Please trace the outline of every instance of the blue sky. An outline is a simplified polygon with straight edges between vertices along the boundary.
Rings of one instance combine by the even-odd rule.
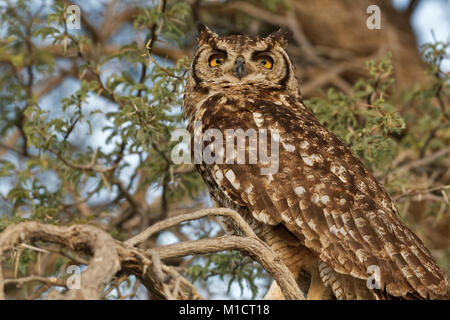
[[[450,40],[450,0],[421,0],[419,3],[411,18],[411,23],[416,34],[417,41],[419,46],[424,43],[434,41],[433,37],[433,33],[436,40],[441,41]],[[400,10],[406,9],[411,0],[392,0],[394,6]],[[450,71],[450,60],[444,61],[442,66],[444,71]]]

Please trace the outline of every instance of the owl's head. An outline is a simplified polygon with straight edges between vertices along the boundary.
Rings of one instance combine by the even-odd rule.
[[[268,87],[274,90],[287,90],[295,94],[298,90],[298,84],[294,72],[293,65],[285,49],[287,42],[284,34],[280,31],[273,33],[266,37],[251,37],[240,35],[221,37],[202,24],[199,29],[198,48],[192,62],[188,84],[193,87],[200,85],[208,86],[213,85],[220,85],[226,87],[230,85],[250,85]]]

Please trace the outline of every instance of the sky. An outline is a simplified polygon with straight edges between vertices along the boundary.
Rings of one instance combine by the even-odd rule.
[[[411,24],[416,34],[416,38],[419,46],[428,42],[434,42],[433,35],[434,33],[435,40],[442,41],[450,40],[450,0],[421,0],[418,5],[411,18]],[[411,0],[392,0],[393,5],[399,10],[405,10],[407,7]],[[443,71],[450,72],[450,61],[447,59],[442,66]]]

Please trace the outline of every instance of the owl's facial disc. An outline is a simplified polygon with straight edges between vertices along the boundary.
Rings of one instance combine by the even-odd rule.
[[[279,32],[274,33],[264,38],[260,37],[251,37],[240,35],[234,35],[223,37],[219,36],[208,28],[204,27],[200,30],[198,41],[199,48],[193,60],[191,72],[193,84],[198,85],[202,83],[206,85],[233,85],[240,86],[246,84],[253,85],[257,84],[259,85],[273,87],[277,90],[284,90],[289,86],[291,90],[295,91],[296,81],[293,75],[291,62],[285,50],[286,40],[283,35]]]

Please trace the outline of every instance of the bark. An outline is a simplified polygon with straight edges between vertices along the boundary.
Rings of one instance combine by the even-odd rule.
[[[0,234],[0,256],[4,256],[5,252],[12,250],[25,243],[38,241],[59,244],[76,252],[91,256],[87,269],[81,275],[80,288],[68,290],[65,294],[52,293],[48,296],[53,299],[102,299],[107,285],[112,283],[117,277],[133,274],[142,282],[153,296],[160,299],[203,299],[192,284],[174,269],[164,264],[164,260],[172,258],[203,254],[229,250],[238,250],[258,261],[275,280],[282,289],[284,296],[288,299],[302,300],[304,296],[289,270],[273,250],[256,236],[249,225],[235,212],[229,209],[205,209],[197,212],[169,218],[151,226],[140,234],[124,242],[113,239],[105,230],[89,225],[58,226],[32,222],[25,222],[10,226]],[[145,251],[135,247],[156,233],[185,221],[218,215],[231,217],[240,228],[243,236],[231,236],[182,242],[174,244],[150,249]],[[41,282],[49,287],[66,285],[65,281],[53,277],[47,278],[38,275],[17,279],[4,279],[0,263],[0,299],[5,299],[4,288],[5,284],[20,286],[30,282]],[[42,252],[46,250],[27,245],[27,247]]]

